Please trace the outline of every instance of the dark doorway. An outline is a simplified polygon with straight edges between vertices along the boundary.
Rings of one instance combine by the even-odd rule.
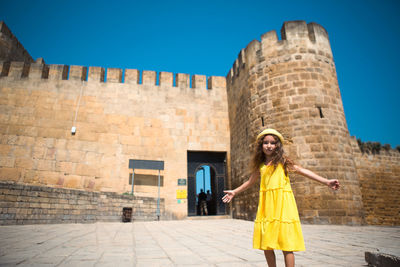
[[[196,198],[197,215],[216,215],[216,200],[217,196],[216,191],[215,176],[215,172],[213,167],[209,165],[201,165],[195,173]],[[201,203],[202,198],[201,196],[203,193],[205,203]]]
[[[201,215],[200,203],[198,196],[201,189],[205,193],[209,192],[207,199],[207,215],[225,215],[225,206],[221,199],[223,195],[223,191],[225,186],[226,172],[226,152],[196,152],[188,151],[188,215],[191,216]],[[203,213],[204,215],[204,208]]]

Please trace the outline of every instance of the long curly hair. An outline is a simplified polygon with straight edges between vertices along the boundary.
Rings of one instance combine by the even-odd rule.
[[[266,157],[263,151],[263,141],[266,135],[271,135],[276,142],[276,147],[272,156],[271,164],[276,168],[279,163],[281,163],[284,169],[285,175],[288,175],[288,172],[294,170],[294,162],[286,156],[283,148],[283,144],[277,136],[272,134],[267,134],[262,136],[256,140],[255,146],[252,158],[250,164],[250,169],[252,173],[253,173],[259,170],[261,164],[266,162]]]

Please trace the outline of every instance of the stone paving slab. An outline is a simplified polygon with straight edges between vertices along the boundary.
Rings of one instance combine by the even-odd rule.
[[[264,256],[262,251],[252,249],[252,242],[253,222],[230,219],[219,219],[215,220],[194,220],[122,223],[66,224],[11,226],[0,226],[0,266],[147,266],[217,266],[221,267],[244,266],[266,266]],[[303,233],[305,238],[306,252],[296,252],[296,266],[365,266],[364,251],[375,251],[400,256],[400,227],[358,226],[318,225],[309,225],[303,224]],[[282,252],[276,251],[278,266],[284,266]]]

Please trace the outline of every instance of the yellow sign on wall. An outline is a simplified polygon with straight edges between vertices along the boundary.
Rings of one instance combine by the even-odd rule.
[[[177,190],[177,193],[176,198],[179,199],[187,199],[187,190]]]

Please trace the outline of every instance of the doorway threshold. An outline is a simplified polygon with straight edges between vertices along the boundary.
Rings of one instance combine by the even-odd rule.
[[[185,219],[190,220],[206,220],[223,219],[231,219],[233,218],[229,215],[208,215],[206,216],[189,216]]]

